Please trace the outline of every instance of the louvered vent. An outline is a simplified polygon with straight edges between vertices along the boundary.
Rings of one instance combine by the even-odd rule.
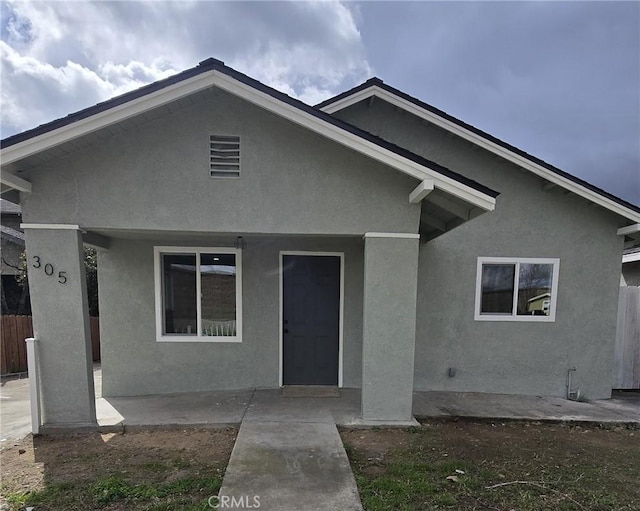
[[[239,177],[240,173],[240,138],[237,136],[228,136],[210,135],[210,171],[211,177]]]

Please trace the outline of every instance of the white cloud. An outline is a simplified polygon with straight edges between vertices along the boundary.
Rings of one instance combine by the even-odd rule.
[[[54,66],[33,57],[20,55],[3,41],[0,41],[1,72],[3,77],[0,107],[2,114],[2,136],[46,122],[141,86],[148,82],[163,78],[176,71],[169,69],[165,69],[154,62],[148,66],[139,62],[130,62],[126,65],[118,65],[108,62],[93,70],[70,60],[59,66]]]
[[[213,56],[263,82],[304,101],[313,104],[367,77],[370,73],[361,37],[350,8],[338,2],[245,3],[241,2],[33,2],[9,1],[3,3],[2,40],[0,46],[2,65],[2,137],[54,119],[195,65],[198,61]]]

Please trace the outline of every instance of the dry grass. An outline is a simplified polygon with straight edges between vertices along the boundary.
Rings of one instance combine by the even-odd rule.
[[[0,452],[2,479],[0,501],[17,510],[33,505],[38,511],[53,510],[167,510],[171,509],[192,510],[211,509],[207,502],[208,498],[217,494],[237,433],[236,429],[219,429],[193,430],[143,431],[124,434],[86,434],[67,437],[28,437],[20,443]]]
[[[408,511],[446,509],[457,510],[577,510],[640,510],[640,431],[621,428],[608,429],[525,423],[493,424],[460,422],[456,423],[431,423],[409,430],[342,430],[342,434],[366,511]]]

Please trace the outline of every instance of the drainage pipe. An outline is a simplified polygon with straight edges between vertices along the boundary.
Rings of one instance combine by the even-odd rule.
[[[571,392],[572,376],[572,372],[576,372],[576,367],[574,366],[575,367],[570,367],[567,372],[567,376],[566,395],[566,399],[570,400],[571,398]]]

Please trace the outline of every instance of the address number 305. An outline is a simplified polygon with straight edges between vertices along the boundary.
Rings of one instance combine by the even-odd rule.
[[[43,263],[39,256],[32,256],[33,262],[32,267],[38,269],[42,269],[47,276],[54,276],[55,272],[55,269],[53,265],[49,263]],[[67,278],[66,271],[57,271],[57,282],[61,284],[67,284]]]

